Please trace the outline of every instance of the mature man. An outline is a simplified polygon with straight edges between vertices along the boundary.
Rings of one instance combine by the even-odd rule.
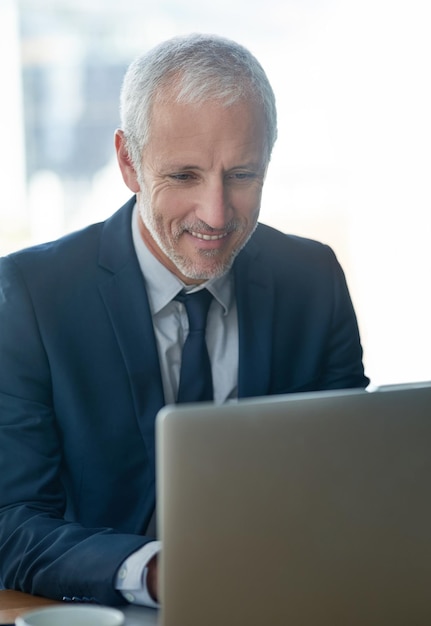
[[[157,597],[155,556],[160,547],[151,528],[155,506],[154,419],[162,405],[178,401],[183,383],[182,350],[188,340],[190,292],[209,293],[205,341],[211,362],[209,388],[184,392],[187,400],[213,399],[219,403],[234,398],[302,391],[366,386],[356,319],[342,272],[331,250],[322,244],[280,233],[257,223],[264,180],[276,134],[276,107],[272,90],[258,61],[243,47],[221,38],[197,35],[165,42],[132,64],[125,78],[122,94],[122,129],[114,135],[118,161],[125,183],[136,195],[107,221],[48,244],[9,255],[0,263],[0,580],[4,586],[56,598],[96,600],[103,603],[150,602]],[[193,373],[185,387],[205,377]]]

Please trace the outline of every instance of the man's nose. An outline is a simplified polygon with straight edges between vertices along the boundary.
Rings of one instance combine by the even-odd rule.
[[[232,216],[232,210],[230,205],[228,192],[223,180],[208,181],[202,186],[197,210],[196,215],[200,220],[204,222],[213,229],[218,230],[223,230]]]

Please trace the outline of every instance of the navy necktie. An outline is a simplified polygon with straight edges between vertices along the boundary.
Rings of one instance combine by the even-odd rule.
[[[175,299],[181,301],[185,306],[189,322],[189,333],[183,346],[179,385],[177,403],[207,401],[213,401],[213,388],[211,368],[205,337],[207,315],[212,299],[211,293],[206,289],[202,289],[196,292],[188,294],[181,292]]]

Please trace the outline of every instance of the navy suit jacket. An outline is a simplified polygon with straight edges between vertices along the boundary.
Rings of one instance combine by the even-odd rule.
[[[92,598],[107,604],[121,603],[122,598],[114,589],[115,572],[125,558],[151,539],[143,535],[155,506],[155,416],[164,403],[160,368],[150,312],[143,278],[133,247],[130,222],[134,198],[108,220],[56,241],[10,255],[0,261],[0,582],[6,587],[57,598],[69,597]],[[239,397],[303,391],[367,386],[356,320],[342,270],[329,247],[260,225],[234,263],[239,329]]]

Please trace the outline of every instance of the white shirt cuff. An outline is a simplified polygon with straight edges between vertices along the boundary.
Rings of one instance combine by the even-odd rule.
[[[161,541],[153,541],[146,544],[141,548],[129,556],[121,565],[117,573],[115,583],[115,588],[119,591],[129,603],[143,605],[155,608],[161,606],[153,600],[148,591],[147,582],[148,563],[161,549]]]

